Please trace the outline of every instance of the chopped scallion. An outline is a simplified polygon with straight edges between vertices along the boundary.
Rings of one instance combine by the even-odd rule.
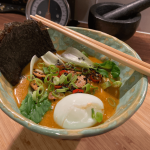
[[[108,80],[107,82],[102,83],[101,86],[104,90],[112,85],[111,84]]]
[[[85,75],[90,73],[90,69],[88,68],[82,68],[82,73]]]
[[[61,75],[59,80],[60,84],[64,83],[64,81],[68,78],[63,74]]]
[[[43,67],[43,70],[45,74],[49,74],[49,71],[47,67]]]
[[[77,75],[74,75],[71,80],[71,82],[73,82],[74,83],[77,79],[78,78]]]
[[[49,92],[54,91],[54,83],[51,83],[51,81],[48,87],[48,90]]]
[[[91,85],[88,83],[81,88],[84,89],[85,89],[85,93],[89,92],[90,90]]]
[[[94,108],[91,109],[92,113],[92,117],[94,120],[95,116],[95,113]]]
[[[34,78],[36,79],[33,79],[36,83],[38,86],[43,86],[43,81],[38,78]]]
[[[51,82],[52,78],[52,74],[50,74],[46,75],[46,77],[44,79],[44,83],[46,84],[50,82]]]
[[[103,114],[99,112],[97,112],[95,116],[96,121],[100,123],[103,119]]]
[[[44,91],[44,87],[42,86],[38,87],[38,88],[36,92],[36,96],[39,97],[43,95]]]
[[[62,89],[56,89],[57,94],[58,93],[62,93],[67,91],[68,90],[70,89],[68,88],[64,88]]]
[[[27,78],[27,80],[31,82],[34,78],[35,80],[35,76],[33,75],[28,75]]]
[[[55,76],[53,79],[54,86],[55,85],[59,85],[59,78]]]
[[[41,69],[46,66],[45,65],[44,63],[40,63],[40,61],[37,65],[39,69]]]
[[[107,100],[109,104],[113,107],[117,106],[116,105],[116,103],[114,99],[110,98],[107,99]]]
[[[114,83],[113,81],[112,87],[117,88],[121,87],[122,83],[121,81],[115,81]]]
[[[36,95],[36,91],[34,91],[32,95],[32,99],[37,102],[38,102],[37,96]]]
[[[72,86],[77,89],[78,87],[74,84],[76,83],[71,82],[69,85],[70,88]]]

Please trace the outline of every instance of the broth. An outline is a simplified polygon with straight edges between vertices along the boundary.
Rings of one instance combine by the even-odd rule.
[[[95,83],[91,84],[94,86],[98,86],[98,89],[94,95],[100,99],[101,99],[104,105],[104,109],[103,120],[101,123],[97,123],[95,126],[103,123],[108,119],[115,113],[117,105],[118,105],[119,101],[119,97],[120,91],[119,93],[119,88],[116,88],[110,87],[105,90],[102,89],[99,83]],[[19,84],[15,86],[13,91],[15,99],[17,103],[18,107],[20,107],[22,102],[26,96],[28,92],[29,85],[29,81],[24,77],[30,74],[30,64],[28,64],[24,69],[22,73],[22,78],[19,83]],[[52,101],[52,110],[49,110],[44,116],[42,120],[39,124],[43,126],[46,126],[52,128],[61,128],[60,126],[56,124],[53,118],[54,111],[56,104],[61,100],[55,100],[57,101]],[[107,100],[108,98],[112,98],[115,101],[116,105],[115,107],[111,106]],[[89,59],[93,62],[102,63],[102,62],[94,57],[89,57]],[[37,67],[37,63],[42,60],[40,60],[35,64],[35,68]],[[59,52],[57,53],[60,54],[63,52],[63,51]]]

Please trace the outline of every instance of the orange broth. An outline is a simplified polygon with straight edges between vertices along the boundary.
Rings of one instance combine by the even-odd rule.
[[[105,90],[102,89],[100,85],[101,84],[95,83],[91,84],[94,86],[98,86],[98,90],[96,91],[95,96],[102,100],[102,101],[104,105],[104,111],[103,120],[101,123],[97,123],[95,126],[105,122],[108,119],[115,113],[117,105],[118,105],[119,101],[119,97],[120,91],[119,93],[119,88],[114,88],[110,87]],[[25,98],[28,92],[29,84],[29,82],[26,77],[30,74],[30,64],[28,64],[24,69],[22,73],[22,78],[19,83],[19,84],[14,87],[14,96],[17,103],[18,107],[20,107],[22,102]],[[42,120],[39,124],[45,126],[52,128],[61,128],[60,126],[56,124],[53,118],[54,111],[56,104],[61,100],[57,100],[55,101],[50,101],[52,102],[51,107],[52,105],[52,110],[49,110],[44,116]],[[112,107],[108,102],[107,98],[111,98],[115,101],[116,105],[115,107]],[[94,57],[89,57],[89,59],[93,62],[102,63],[102,62]],[[34,68],[37,68],[37,63],[38,63],[42,60],[40,59],[35,65]],[[58,53],[60,54],[64,51],[62,51]]]

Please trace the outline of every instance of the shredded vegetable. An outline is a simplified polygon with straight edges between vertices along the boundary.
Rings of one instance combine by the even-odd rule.
[[[49,92],[54,91],[54,83],[52,83],[50,82],[48,86],[48,90]]]
[[[54,85],[59,85],[59,77],[54,76],[56,77],[53,78],[53,81]]]
[[[36,92],[36,96],[39,97],[43,95],[44,91],[44,87],[42,86],[38,87],[38,88]]]
[[[52,74],[50,74],[46,75],[46,77],[44,79],[44,83],[47,84],[50,82],[51,82],[52,78]]]
[[[43,67],[43,70],[45,74],[49,74],[50,73],[47,67]]]
[[[35,81],[35,83],[39,86],[43,86],[43,81],[42,80],[38,78],[34,78],[33,81]]]
[[[101,86],[104,90],[111,86],[111,83],[108,81],[103,83],[102,82]]]
[[[115,100],[111,98],[107,98],[108,103],[113,107],[117,106],[116,105],[116,104]]]
[[[97,112],[96,115],[93,107],[91,110],[92,118],[96,120],[96,121],[100,123],[101,121],[102,123],[103,118],[103,114],[101,112]]]
[[[27,78],[27,80],[31,82],[31,80],[32,82],[34,78],[35,80],[35,76],[33,75],[28,75]]]
[[[117,88],[121,87],[122,83],[121,81],[115,81],[114,83],[113,81],[112,87]]]

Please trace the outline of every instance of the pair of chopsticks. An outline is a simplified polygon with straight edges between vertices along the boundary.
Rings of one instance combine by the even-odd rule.
[[[58,31],[69,37],[74,40],[98,52],[116,61],[120,62],[120,63],[129,67],[145,75],[150,76],[150,64],[149,64],[131,56],[115,49],[97,41],[79,33],[72,30],[54,22],[44,18],[38,15],[32,16],[34,15],[30,15],[31,18],[39,22],[41,22],[45,25]]]

